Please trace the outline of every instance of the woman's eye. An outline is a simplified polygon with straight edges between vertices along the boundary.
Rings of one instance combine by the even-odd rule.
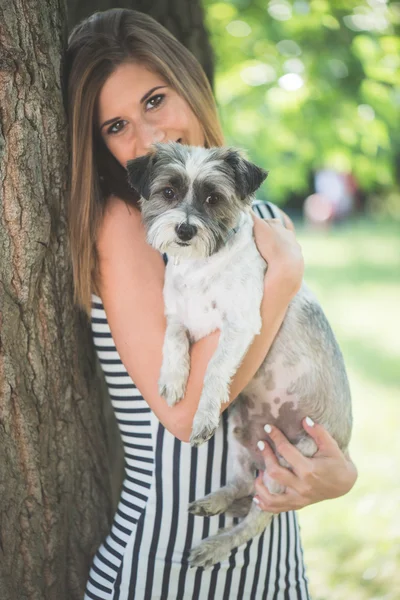
[[[165,97],[165,94],[158,94],[153,96],[148,100],[146,104],[146,108],[152,109],[157,107],[161,104]]]
[[[219,202],[220,198],[221,197],[217,194],[214,193],[207,196],[206,201],[207,204],[213,205]]]
[[[171,200],[175,198],[175,193],[173,189],[171,188],[166,188],[163,190],[163,194],[164,196],[167,200]]]
[[[108,129],[107,132],[109,134],[113,134],[117,133],[121,131],[125,125],[126,122],[123,120],[119,120],[111,125]]]

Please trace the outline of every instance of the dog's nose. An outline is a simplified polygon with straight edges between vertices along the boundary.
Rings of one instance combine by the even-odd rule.
[[[188,223],[181,223],[180,225],[175,228],[177,234],[180,240],[184,241],[188,241],[194,237],[197,232],[197,227]]]

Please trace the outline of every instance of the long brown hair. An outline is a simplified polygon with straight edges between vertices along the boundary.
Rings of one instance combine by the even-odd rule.
[[[73,268],[76,301],[89,313],[91,304],[91,292],[95,285],[97,267],[96,252],[96,236],[108,195],[114,194],[138,207],[138,197],[128,184],[125,170],[108,150],[98,131],[97,114],[97,101],[101,88],[107,79],[119,65],[131,61],[142,64],[159,75],[187,102],[203,128],[206,147],[223,145],[223,137],[211,88],[203,69],[193,55],[162,26],[149,16],[136,11],[124,9],[113,9],[96,13],[76,26],[71,33],[65,60],[64,78],[67,108],[70,128],[71,158],[69,205],[69,231]]]

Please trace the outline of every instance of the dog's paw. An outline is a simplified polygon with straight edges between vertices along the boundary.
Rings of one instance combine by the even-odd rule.
[[[212,499],[206,498],[192,502],[188,506],[188,511],[192,514],[196,516],[208,517],[223,513],[220,507],[216,506],[212,501]]]
[[[169,406],[173,406],[183,398],[185,393],[186,387],[186,380],[177,381],[166,377],[161,375],[158,383],[158,387],[159,393],[166,401]]]
[[[224,541],[218,539],[218,533],[217,535],[204,540],[190,552],[189,561],[190,567],[201,567],[206,569],[211,567],[217,563],[221,562],[229,557],[231,549]]]
[[[210,439],[213,435],[218,426],[219,422],[219,412],[217,416],[211,412],[205,413],[198,410],[194,418],[193,423],[192,432],[190,438],[190,442],[192,446],[198,446],[204,443]]]
[[[200,501],[195,501],[188,504],[188,512],[196,516],[200,516],[205,517],[215,514],[209,511],[209,508],[207,504],[205,505]]]
[[[192,502],[188,506],[188,511],[193,515],[206,517],[224,513],[229,507],[232,502],[230,492],[231,491],[225,486],[209,494]]]

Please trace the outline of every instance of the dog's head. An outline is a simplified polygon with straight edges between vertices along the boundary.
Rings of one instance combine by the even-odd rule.
[[[217,251],[224,245],[232,230],[238,223],[240,213],[251,205],[252,196],[267,176],[267,172],[248,161],[234,148],[212,148],[192,147],[173,142],[166,144],[156,144],[152,153],[127,162],[128,182],[141,196],[142,219],[147,230],[147,237],[150,244],[161,252],[186,258],[196,258],[209,256]]]

